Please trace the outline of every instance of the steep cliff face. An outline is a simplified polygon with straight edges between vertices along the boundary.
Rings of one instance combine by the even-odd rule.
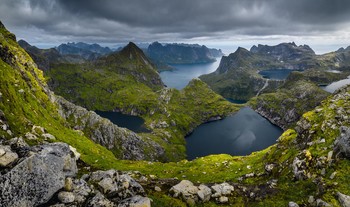
[[[87,136],[95,142],[105,147],[114,153],[117,158],[131,160],[165,160],[164,155],[164,149],[158,144],[145,136],[142,137],[127,129],[119,127],[107,119],[102,118],[92,111],[89,111],[81,107],[75,105],[67,101],[61,97],[55,97],[55,101],[58,105],[59,114],[69,123],[72,128],[83,131],[86,136]]]

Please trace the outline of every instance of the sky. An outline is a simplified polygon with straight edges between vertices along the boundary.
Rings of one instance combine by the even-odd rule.
[[[308,44],[318,53],[323,53],[336,50],[340,47],[346,47],[350,45],[350,0],[344,0],[0,0],[0,19],[7,28],[16,35],[18,39],[23,39],[41,48],[56,46],[62,43],[83,41],[89,43],[98,43],[105,46],[113,46],[131,41],[136,42],[179,42],[204,44],[208,46],[221,48],[225,52],[229,52],[238,46],[242,46],[248,49],[253,45],[262,44],[274,45],[283,42],[294,42],[299,45]]]

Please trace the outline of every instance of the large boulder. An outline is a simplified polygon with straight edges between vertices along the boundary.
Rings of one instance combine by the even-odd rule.
[[[172,193],[174,197],[178,197],[183,199],[184,201],[190,205],[194,205],[198,200],[198,198],[197,194],[199,189],[197,188],[199,187],[194,186],[192,182],[187,180],[182,180],[180,183],[174,186],[170,189],[170,193]]]
[[[52,196],[59,190],[64,187],[66,177],[74,177],[77,172],[77,167],[74,155],[69,148],[69,145],[62,143],[52,143],[54,144],[49,144],[38,146],[31,148],[31,152],[29,157],[22,158],[22,161],[5,174],[0,177],[0,202],[2,206],[35,206],[43,204],[49,201]]]

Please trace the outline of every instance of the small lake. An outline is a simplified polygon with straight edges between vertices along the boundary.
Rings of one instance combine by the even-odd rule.
[[[183,89],[193,78],[197,78],[201,75],[210,73],[215,71],[218,67],[220,63],[221,57],[216,59],[216,62],[211,63],[199,64],[177,64],[171,65],[171,66],[176,69],[173,70],[165,71],[160,72],[160,77],[167,87],[174,88],[178,89],[179,90]]]
[[[267,70],[264,70],[259,72],[259,74],[263,76],[264,78],[278,80],[283,80],[287,78],[288,76],[293,70],[287,69],[271,69]]]
[[[341,81],[334,82],[326,86],[321,86],[322,89],[326,91],[331,93],[336,92],[334,91],[346,85],[350,84],[350,75],[347,79],[339,80]]]
[[[266,119],[250,108],[245,107],[232,116],[230,116],[222,120],[206,123],[201,125],[194,130],[186,139],[187,158],[190,160],[212,154],[224,154],[222,153],[233,155],[247,155],[255,151],[264,149],[276,143],[277,138],[282,134],[283,130],[272,124]]]
[[[144,120],[141,118],[137,116],[126,115],[119,112],[113,112],[99,111],[95,111],[97,114],[104,118],[110,119],[109,120],[113,123],[117,125],[117,126],[126,128],[138,133],[143,132],[151,132],[146,128],[144,126]]]

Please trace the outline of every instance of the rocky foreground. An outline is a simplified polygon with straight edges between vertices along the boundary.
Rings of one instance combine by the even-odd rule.
[[[21,137],[11,139],[7,141],[2,140],[0,147],[0,172],[2,176],[0,178],[0,202],[1,206],[37,206],[41,205],[46,206],[116,206],[120,207],[135,206],[150,206],[150,199],[146,197],[143,187],[127,174],[115,170],[101,171],[97,171],[83,175],[79,178],[77,177],[78,171],[77,162],[79,159],[80,155],[75,149],[64,143],[58,143],[46,144],[30,147]]]

